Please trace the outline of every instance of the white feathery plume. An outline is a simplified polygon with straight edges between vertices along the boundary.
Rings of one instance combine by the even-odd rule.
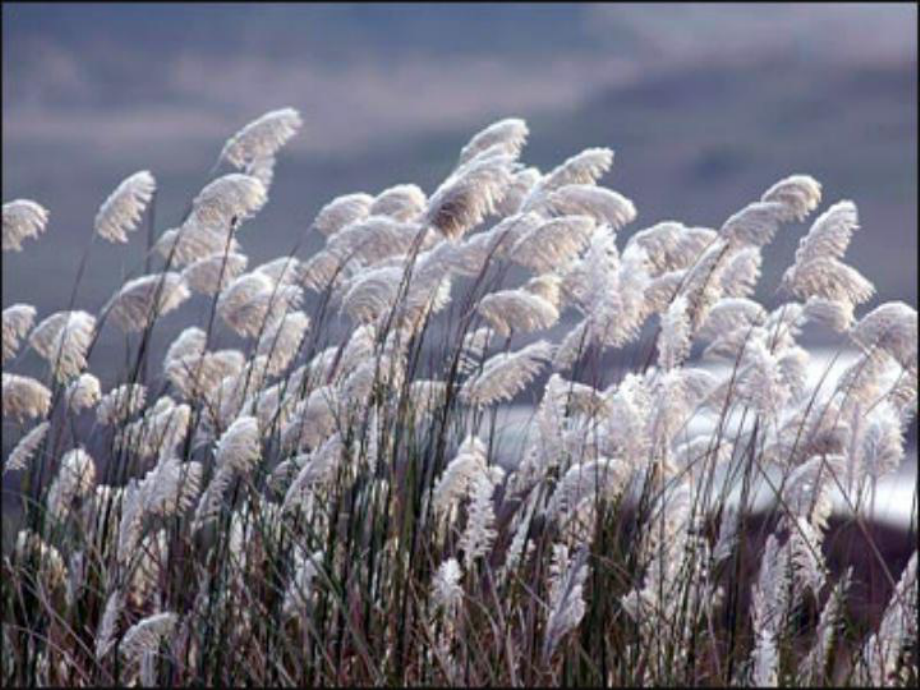
[[[182,226],[164,231],[157,240],[153,247],[161,256],[168,259],[171,257],[171,265],[181,267],[218,255],[222,257],[226,253],[232,256],[238,254],[240,250],[240,246],[236,239],[223,229],[213,229],[203,225],[186,221]]]
[[[553,373],[544,388],[542,399],[536,413],[536,431],[529,437],[525,452],[520,465],[511,478],[512,483],[517,487],[525,486],[530,482],[543,480],[550,470],[560,465],[566,457],[565,432],[567,425],[567,407],[569,400],[567,384],[558,374]],[[534,505],[527,509],[532,513]]]
[[[685,268],[692,264],[700,254],[718,235],[715,231],[707,228],[687,227],[676,221],[664,221],[640,231],[632,236],[627,243],[627,248],[634,244],[640,246],[645,250],[651,271],[656,275]]]
[[[274,178],[274,167],[277,162],[275,156],[264,156],[253,160],[244,167],[243,172],[261,182],[267,193],[270,188]]]
[[[816,323],[829,328],[838,333],[845,333],[854,324],[854,313],[853,304],[848,301],[833,301],[818,297],[809,297],[805,304],[803,315],[805,320]]]
[[[793,220],[802,221],[817,207],[821,200],[821,186],[819,182],[808,175],[796,174],[783,179],[771,186],[761,197],[761,202],[778,202],[784,206],[783,221],[787,222]]]
[[[649,283],[644,250],[637,245],[620,257],[616,248],[614,235],[610,226],[600,226],[595,232],[590,245],[582,260],[573,265],[563,279],[563,287],[572,305],[585,315],[585,319],[564,338],[558,349],[554,365],[558,369],[571,367],[580,353],[591,344],[606,347],[621,347],[639,336],[642,324],[651,312],[645,296]]]
[[[403,298],[391,305],[396,317],[392,326],[397,329],[390,332],[391,339],[401,329],[407,329],[403,336],[403,345],[409,331],[413,331],[421,325],[428,314],[435,314],[441,311],[449,304],[451,297],[451,275],[437,274],[429,272],[424,274],[419,273],[412,277],[408,289]]]
[[[125,589],[126,594],[136,605],[146,598],[150,578],[147,573],[149,564],[147,550],[150,545],[150,538],[144,538],[144,501],[136,479],[132,479],[125,485],[122,499],[116,546],[116,558],[119,565],[126,569],[133,562],[135,566]]]
[[[487,466],[486,446],[479,438],[469,435],[460,446],[455,457],[450,461],[433,489],[432,498],[432,507],[437,515],[447,515],[451,521],[458,505],[469,493],[472,480],[476,475],[487,471]]]
[[[276,424],[282,429],[288,422],[298,401],[296,396],[301,386],[296,380],[292,380],[293,374],[287,381],[283,380],[254,394],[252,405],[264,435],[273,433]],[[299,371],[305,371],[302,366]]]
[[[231,282],[245,271],[248,263],[248,257],[242,254],[236,253],[225,254],[221,252],[208,255],[191,263],[182,270],[182,276],[188,286],[193,290],[206,295],[212,296],[220,292]]]
[[[783,349],[777,360],[783,385],[789,389],[792,402],[797,403],[804,399],[808,392],[807,381],[810,362],[810,356],[808,351],[798,346]]]
[[[875,293],[874,285],[852,267],[833,258],[823,256],[814,259],[803,265],[789,269],[784,275],[782,284],[796,296],[805,299],[815,296],[834,301],[848,301],[855,305],[868,301]]]
[[[303,311],[295,311],[284,315],[265,329],[257,345],[256,354],[268,357],[267,370],[270,375],[280,374],[290,363],[296,355],[303,339],[310,325],[310,318]]]
[[[365,193],[353,193],[338,197],[324,206],[317,215],[312,225],[314,230],[328,237],[333,235],[350,224],[364,219],[369,215],[371,206],[374,202],[374,197]]]
[[[506,218],[489,230],[469,236],[459,243],[443,242],[430,252],[447,252],[447,247],[454,248],[447,260],[449,267],[460,275],[477,276],[482,272],[492,259],[509,256],[511,248],[517,241],[544,223],[545,219],[533,212],[515,214]]]
[[[612,497],[624,489],[626,480],[632,469],[629,465],[618,460],[605,458],[572,465],[560,479],[546,508],[547,517],[561,521],[576,517],[580,506],[584,503],[597,501]]]
[[[499,353],[485,362],[482,372],[466,381],[460,392],[461,398],[469,404],[476,406],[488,406],[496,402],[510,400],[527,386],[539,373],[545,363],[552,358],[553,346],[546,341],[540,340],[513,352]]]
[[[114,442],[117,449],[129,451],[143,458],[170,453],[187,435],[190,423],[191,409],[187,404],[176,405],[169,396],[163,396],[157,402],[143,417],[117,430]]]
[[[779,226],[788,216],[789,211],[783,203],[759,201],[749,204],[726,220],[718,233],[735,247],[748,246],[762,247],[772,240]]]
[[[691,323],[694,330],[702,324],[709,310],[724,294],[721,284],[721,277],[735,249],[725,239],[720,237],[708,246],[693,265],[688,268],[682,282],[680,293],[687,296]]]
[[[396,357],[385,354],[379,354],[359,364],[339,386],[340,399],[344,404],[356,407],[363,407],[372,394],[375,386],[383,386],[390,390],[397,390],[401,387],[403,366],[402,362]]]
[[[458,165],[462,166],[480,154],[497,145],[503,152],[515,158],[519,156],[529,134],[529,130],[525,121],[518,118],[506,118],[490,125],[473,136],[461,151]]]
[[[745,350],[741,369],[736,378],[734,391],[740,401],[750,405],[754,409],[766,415],[776,415],[783,409],[790,395],[790,391],[784,384],[782,374],[775,356],[761,342],[753,341]]]
[[[800,240],[793,265],[782,276],[781,287],[802,298],[816,296],[835,301],[848,301],[854,304],[859,304],[869,299],[875,293],[872,284],[851,267],[839,261],[847,249],[853,232],[859,229],[857,208],[853,202],[846,200],[836,203],[815,220],[807,235]]]
[[[604,303],[610,300],[618,299],[619,293],[620,254],[616,246],[616,237],[610,225],[602,225],[595,231],[587,250],[581,260],[569,267],[563,278],[562,287],[569,302],[585,316],[601,311]]]
[[[118,623],[124,604],[124,598],[123,593],[116,589],[108,598],[101,618],[96,637],[95,647],[96,659],[101,660],[114,646]]]
[[[60,467],[49,489],[46,504],[48,512],[54,519],[59,520],[65,519],[70,511],[72,502],[76,499],[82,499],[92,492],[96,477],[95,463],[91,457],[81,448],[70,450],[62,457]]]
[[[820,593],[827,578],[827,569],[822,552],[822,545],[825,537],[820,530],[814,526],[808,518],[804,517],[784,516],[783,522],[790,525],[789,537],[786,547],[792,567],[793,578],[800,588],[800,592],[810,591],[817,597]]]
[[[898,470],[905,455],[904,442],[904,435],[898,412],[890,402],[883,400],[874,406],[867,419],[863,420],[864,426],[858,452],[861,474],[876,481],[882,477]]]
[[[33,306],[26,304],[15,304],[2,310],[2,359],[4,363],[15,355],[19,347],[20,340],[26,336],[32,327],[37,312]]]
[[[432,587],[432,598],[435,606],[443,610],[449,618],[456,615],[463,600],[464,593],[460,582],[463,576],[463,571],[456,558],[451,557],[441,563],[433,578]]]
[[[231,467],[241,472],[245,472],[251,469],[261,456],[260,439],[257,420],[250,416],[241,416],[224,432],[217,444],[215,452],[215,464],[219,467]]]
[[[863,646],[862,651],[864,682],[875,687],[879,687],[892,683],[903,650],[908,649],[911,643],[916,644],[918,632],[917,616],[918,612],[917,596],[918,580],[917,570],[918,558],[916,550],[904,570],[883,613],[881,622],[877,631],[870,636]]]
[[[401,222],[415,221],[424,212],[427,200],[423,191],[416,184],[399,184],[385,190],[375,197],[370,207],[367,215],[374,216],[386,216]]]
[[[345,452],[345,446],[337,432],[331,436],[318,448],[312,454],[295,457],[295,463],[302,467],[289,487],[282,504],[283,510],[287,511],[299,506],[306,505],[317,487],[332,482],[338,470]]]
[[[34,328],[29,337],[29,343],[42,358],[46,360],[53,369],[54,378],[62,382],[80,373],[87,365],[86,355],[93,338],[96,320],[92,315],[84,311],[61,311],[46,318]]]
[[[296,616],[309,607],[313,590],[313,582],[320,572],[323,560],[323,551],[317,551],[306,557],[299,548],[294,550],[294,573],[286,591],[282,608],[282,613],[286,616]]]
[[[670,370],[680,366],[689,355],[692,343],[692,333],[687,313],[687,302],[685,296],[679,296],[673,301],[668,309],[661,317],[661,329],[658,341],[658,363],[660,368],[664,370]]]
[[[816,630],[815,642],[808,654],[799,664],[798,677],[810,684],[819,685],[824,685],[827,680],[825,674],[828,658],[831,653],[838,629],[845,615],[845,601],[852,577],[852,567],[848,567],[840,578],[830,594],[821,612]]]
[[[249,123],[227,141],[220,155],[218,163],[226,161],[239,170],[256,161],[272,157],[297,133],[303,123],[298,111],[292,108],[285,108],[269,112]]]
[[[128,629],[121,642],[119,649],[129,663],[136,662],[146,653],[156,653],[162,640],[172,635],[178,618],[175,613],[159,613],[146,617]]]
[[[586,609],[583,590],[588,573],[587,550],[583,547],[571,558],[567,547],[563,544],[554,544],[550,586],[549,607],[549,614],[544,635],[543,658],[547,662],[552,656],[562,638],[577,627],[583,618]]]
[[[595,227],[594,219],[588,216],[559,216],[547,221],[518,239],[509,249],[510,256],[517,263],[536,272],[543,272],[566,267],[587,246]]]
[[[857,207],[852,201],[844,200],[831,206],[815,220],[807,234],[801,238],[795,256],[795,267],[801,267],[818,258],[828,258],[841,259],[845,253],[854,232],[860,228]]]
[[[598,224],[609,224],[615,231],[636,219],[636,209],[631,201],[617,192],[593,185],[577,184],[568,184],[550,193],[547,203],[557,215],[587,215],[593,217]]]
[[[261,447],[258,420],[251,416],[239,416],[222,435],[218,441],[215,453],[215,462],[216,472],[202,495],[195,513],[195,524],[199,525],[214,515],[219,509],[223,496],[235,478],[247,474],[254,468],[261,456]]]
[[[547,273],[530,279],[520,289],[537,296],[540,297],[558,309],[561,303],[562,295],[562,279],[557,273]]]
[[[797,302],[787,302],[774,309],[768,316],[763,326],[764,330],[769,336],[767,342],[774,352],[779,353],[795,344],[795,339],[800,335],[801,327],[804,323],[804,306]]]
[[[203,475],[203,466],[198,462],[182,463],[180,459],[171,456],[160,460],[152,471],[148,473],[140,483],[141,501],[145,513],[168,517],[187,510],[191,508],[200,492]]]
[[[718,270],[721,293],[726,297],[745,298],[750,297],[755,292],[757,283],[761,275],[761,266],[762,260],[760,247],[748,246],[739,249],[735,249],[728,255],[724,265]]]
[[[201,226],[220,231],[227,232],[231,229],[231,224],[235,219],[237,225],[260,210],[267,200],[267,194],[264,186],[257,178],[244,174],[232,173],[217,179],[205,186],[192,203],[192,211],[183,225]]]
[[[237,333],[242,336],[255,337],[262,331],[264,325],[278,319],[289,310],[298,308],[303,298],[302,288],[291,285],[276,285],[270,277],[264,273],[252,272],[238,277],[219,295],[216,308],[218,315]]]
[[[356,323],[369,324],[373,322],[394,305],[399,295],[400,288],[404,279],[404,271],[396,267],[383,267],[369,270],[357,276],[350,284],[347,291],[342,300],[342,311],[350,316]]]
[[[22,470],[27,468],[33,456],[44,439],[50,427],[50,422],[44,421],[39,424],[23,436],[11,452],[3,468],[3,473],[10,471]]]
[[[586,317],[566,335],[556,348],[554,358],[552,363],[554,371],[559,371],[571,369],[590,346],[597,341],[594,324],[591,318]]]
[[[880,350],[888,354],[904,368],[916,372],[918,365],[918,312],[902,301],[884,303],[858,321],[850,333],[852,340],[866,351]]]
[[[303,282],[305,286],[319,293],[331,286],[334,279],[340,281],[350,274],[349,267],[354,261],[350,261],[333,252],[324,249],[316,253],[302,265]]]
[[[373,215],[350,224],[329,239],[325,250],[343,260],[349,258],[369,263],[373,263],[408,252],[418,236],[422,233],[422,247],[426,244],[425,240],[429,238],[433,239],[434,235],[417,224],[402,221],[383,215]]]
[[[790,516],[807,520],[813,528],[819,532],[825,530],[833,507],[831,493],[836,484],[834,477],[841,478],[848,459],[841,455],[824,453],[812,457],[797,467],[790,473],[783,492],[783,500]]]
[[[83,373],[74,379],[69,385],[66,392],[66,398],[71,411],[76,414],[84,409],[93,407],[101,398],[101,392],[100,383],[97,377],[89,373]]]
[[[740,513],[736,506],[723,505],[718,536],[712,554],[714,561],[719,562],[726,560],[733,552],[738,545],[740,537],[739,531],[740,523]]]
[[[544,176],[540,182],[538,188],[540,194],[546,194],[567,185],[593,185],[611,168],[614,158],[614,152],[608,148],[589,148],[569,158]]]
[[[123,180],[101,206],[95,218],[95,232],[104,239],[112,243],[128,243],[128,233],[136,229],[148,204],[156,191],[156,182],[150,171],[140,171]]]
[[[671,302],[675,298],[683,284],[687,272],[686,268],[667,272],[652,278],[648,281],[643,293],[643,299],[650,313],[662,313],[666,311]]]
[[[476,560],[487,555],[490,551],[497,536],[492,498],[495,486],[500,481],[504,474],[500,467],[494,466],[484,471],[476,472],[471,480],[469,505],[467,523],[458,545],[463,552],[464,564],[467,569],[472,568]]]
[[[296,285],[302,282],[302,277],[303,269],[299,261],[294,256],[283,256],[273,260],[262,264],[253,269],[253,271],[269,276],[276,285]]]
[[[780,547],[775,535],[771,534],[767,539],[758,578],[752,589],[752,603],[751,610],[753,626],[756,635],[755,646],[752,652],[752,681],[755,686],[765,687],[776,686],[778,681],[778,664],[777,637],[789,608],[789,604],[786,550]]]
[[[336,371],[336,378],[342,378],[356,368],[360,363],[373,355],[376,345],[377,330],[372,326],[367,325],[359,327],[353,331],[341,355]]]
[[[336,420],[336,412],[339,406],[338,395],[333,386],[323,386],[313,390],[306,399],[298,402],[287,424],[283,426],[281,434],[281,447],[287,452],[291,450],[297,452],[305,447],[316,448],[334,431]]]
[[[619,253],[616,246],[614,230],[608,225],[603,225],[597,228],[583,257],[577,262],[568,268],[563,278],[562,287],[568,301],[587,317],[593,315],[600,317],[602,312],[613,308],[614,304],[620,302],[621,292],[619,282],[619,276],[621,265]]]
[[[514,174],[510,185],[501,201],[496,204],[496,213],[501,217],[507,217],[519,212],[528,196],[542,176],[539,170],[534,167],[528,167]]]
[[[109,302],[110,314],[116,324],[127,333],[141,331],[147,328],[159,318],[178,308],[192,295],[181,274],[176,271],[143,276],[125,283]]]
[[[559,311],[553,304],[542,297],[522,289],[514,289],[495,292],[487,295],[478,303],[477,310],[486,320],[498,335],[507,336],[513,333],[527,333],[550,328],[558,321]]]
[[[754,326],[743,326],[730,330],[724,331],[709,344],[702,354],[703,359],[716,358],[723,358],[733,362],[755,341],[765,346],[773,340],[764,326]]]
[[[19,199],[3,204],[2,210],[2,251],[22,251],[21,241],[29,237],[36,238],[45,231],[49,215],[47,210],[39,204],[30,200]]]
[[[116,426],[121,424],[142,409],[146,401],[146,388],[143,384],[127,383],[114,388],[101,398],[96,410],[98,424]]]
[[[713,341],[723,335],[742,328],[746,332],[752,327],[765,321],[767,314],[763,307],[758,303],[746,298],[722,297],[708,312],[705,320],[696,333],[700,338]]]
[[[427,277],[432,275],[437,276],[445,276],[449,274],[456,274],[470,276],[479,275],[486,260],[485,251],[480,251],[478,247],[467,247],[467,243],[445,240],[438,242],[433,246],[418,253],[413,269],[413,275]],[[407,263],[408,257],[402,257],[402,261]]]
[[[493,156],[485,152],[455,170],[430,197],[423,221],[451,239],[459,238],[495,211],[497,205],[504,196],[512,181],[512,176],[516,171],[515,157],[499,153]]]
[[[7,419],[13,419],[22,420],[30,418],[45,418],[50,408],[51,394],[50,390],[38,381],[30,377],[2,372],[2,418]]]

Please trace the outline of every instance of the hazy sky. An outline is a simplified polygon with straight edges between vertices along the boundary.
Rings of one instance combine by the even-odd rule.
[[[714,227],[781,177],[799,172],[812,174],[825,184],[826,203],[852,197],[859,205],[863,226],[847,258],[878,283],[882,298],[917,300],[917,8],[906,4],[727,5],[687,4],[373,4],[21,4],[2,3],[3,198],[32,197],[50,208],[49,234],[14,258],[4,257],[3,304],[28,298],[44,314],[69,300],[78,262],[99,205],[122,178],[146,168],[157,176],[156,232],[176,224],[190,200],[203,185],[225,139],[250,120],[271,109],[293,105],[303,114],[305,126],[281,156],[270,202],[241,239],[254,264],[288,251],[324,202],[352,191],[376,192],[395,183],[414,182],[430,193],[449,170],[470,135],[499,117],[524,116],[533,132],[522,160],[546,170],[588,146],[609,146],[616,151],[615,167],[604,182],[635,200],[640,217],[622,236],[667,218]],[[78,301],[96,310],[138,262],[140,246],[94,246]],[[770,281],[792,256],[803,227],[779,235],[765,264],[765,296],[773,298]],[[313,252],[319,240],[310,238],[303,250]]]
[[[646,79],[649,73],[694,63],[761,60],[768,55],[798,55],[804,59],[865,64],[916,57],[916,7],[908,5],[746,5],[669,4],[357,5],[295,5],[264,3],[221,5],[76,4],[54,5],[3,3],[3,136],[15,139],[67,140],[78,136],[102,148],[193,139],[230,128],[276,103],[299,106],[320,137],[302,137],[294,144],[308,149],[340,152],[374,144],[380,138],[446,130],[514,110],[566,110],[606,87]]]

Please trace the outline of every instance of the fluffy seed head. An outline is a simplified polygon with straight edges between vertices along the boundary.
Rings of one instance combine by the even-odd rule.
[[[95,231],[102,238],[113,243],[128,243],[128,233],[135,230],[143,215],[145,208],[152,198],[156,189],[155,179],[149,171],[139,171],[121,182],[101,206],[95,218]]]
[[[109,302],[110,314],[115,323],[125,332],[135,332],[144,330],[157,320],[180,306],[192,295],[181,273],[175,272],[164,272],[140,277],[125,283]]]
[[[297,132],[303,123],[298,111],[292,108],[285,108],[269,112],[249,123],[227,141],[220,155],[220,161],[226,161],[238,169],[271,159]]]
[[[32,327],[37,312],[33,306],[26,304],[15,304],[4,309],[2,313],[2,361],[5,362],[16,354],[20,344],[20,340],[27,334]]]
[[[4,204],[2,208],[2,251],[22,251],[21,242],[27,238],[36,238],[45,231],[48,220],[48,211],[38,203],[30,200],[19,199]]]
[[[57,380],[64,381],[80,373],[87,365],[86,355],[93,338],[96,321],[95,317],[84,311],[62,311],[48,317],[36,326],[30,335],[29,342],[39,355],[49,363]]]

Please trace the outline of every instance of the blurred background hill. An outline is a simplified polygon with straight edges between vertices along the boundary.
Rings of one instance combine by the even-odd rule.
[[[879,298],[917,303],[917,7],[910,5],[682,5],[486,5],[76,4],[54,5],[3,3],[3,199],[35,198],[51,210],[48,234],[18,254],[3,257],[3,305],[23,300],[35,304],[41,317],[66,305],[98,205],[125,176],[141,169],[151,169],[160,184],[155,220],[158,233],[178,223],[189,201],[205,183],[226,137],[265,111],[289,105],[300,109],[306,126],[281,156],[269,205],[239,236],[252,266],[292,250],[323,203],[351,191],[376,192],[399,182],[416,182],[429,194],[453,166],[460,148],[473,133],[501,116],[525,117],[532,132],[522,160],[546,170],[587,146],[611,146],[617,155],[605,183],[635,200],[640,217],[622,236],[667,218],[714,227],[783,176],[808,172],[824,183],[825,205],[846,197],[858,202],[863,227],[852,243],[846,259],[877,283]],[[137,239],[128,247],[95,246],[76,306],[95,312],[139,263],[143,242]],[[804,227],[788,227],[765,254],[762,298],[773,302],[777,274],[789,263]],[[321,242],[310,234],[298,255],[307,257]]]

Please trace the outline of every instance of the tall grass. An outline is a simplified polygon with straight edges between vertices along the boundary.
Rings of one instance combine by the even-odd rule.
[[[753,300],[764,248],[784,226],[812,215],[821,203],[821,185],[803,174],[781,180],[715,230],[665,221],[620,240],[617,232],[637,218],[632,201],[598,183],[614,161],[609,148],[587,149],[545,174],[518,161],[529,133],[522,119],[501,120],[474,136],[441,186],[428,196],[414,184],[341,196],[321,209],[311,230],[326,236],[324,249],[303,258],[299,239],[289,255],[251,269],[242,248],[246,224],[267,202],[277,154],[302,125],[294,109],[265,114],[227,141],[209,183],[191,201],[181,226],[154,234],[155,179],[146,171],[127,178],[100,208],[93,238],[126,243],[147,218],[146,275],[130,277],[96,313],[66,310],[35,323],[35,309],[18,304],[3,310],[3,366],[28,344],[49,364],[45,381],[3,371],[3,433],[22,437],[3,464],[20,482],[2,501],[22,503],[22,517],[3,554],[2,678],[5,685],[415,684],[915,685],[917,681],[917,553],[902,571],[892,570],[870,539],[885,601],[879,620],[857,620],[848,602],[866,574],[852,567],[832,574],[825,556],[832,491],[841,491],[863,533],[879,479],[899,468],[905,433],[917,410],[917,311],[898,301],[869,309],[873,285],[842,260],[859,217],[852,201],[834,203],[815,219],[778,289],[785,301],[772,311]],[[804,327],[821,329],[861,354],[842,376],[809,383],[810,353],[796,341]],[[40,204],[19,200],[3,206],[3,251],[21,251],[50,221]],[[130,335],[129,360],[107,393],[87,368],[104,327]],[[165,316],[190,299],[210,301],[206,321],[188,326],[161,352],[151,346]],[[754,496],[766,487],[778,506],[766,521],[753,513]],[[530,405],[525,429],[506,423],[509,406]],[[556,342],[549,336],[564,317],[576,324]],[[237,338],[236,348],[214,349],[215,333]],[[712,430],[692,436],[688,425],[704,417]]]

